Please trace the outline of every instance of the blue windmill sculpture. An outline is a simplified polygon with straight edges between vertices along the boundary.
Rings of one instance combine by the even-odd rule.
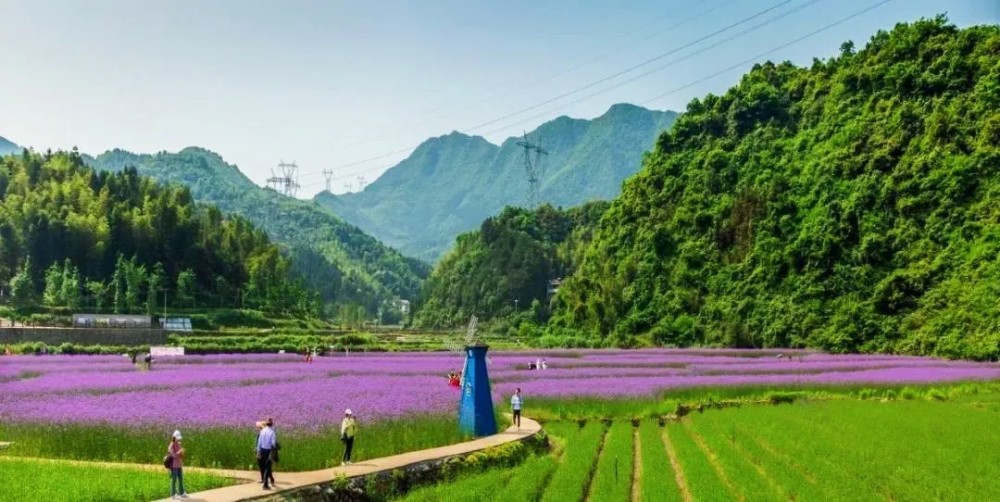
[[[466,332],[465,347],[465,361],[459,408],[459,429],[464,433],[479,437],[496,434],[497,427],[487,366],[486,354],[489,347],[477,341],[475,337],[477,321],[476,317],[472,316]]]

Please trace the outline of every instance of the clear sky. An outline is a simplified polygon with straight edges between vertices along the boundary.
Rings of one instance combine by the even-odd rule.
[[[0,136],[36,149],[77,147],[92,155],[117,147],[136,152],[175,151],[192,144],[215,150],[260,184],[280,160],[298,162],[304,197],[323,189],[322,169],[334,169],[333,192],[341,192],[361,174],[370,182],[405,155],[403,151],[428,138],[456,130],[482,135],[495,143],[560,115],[593,118],[618,101],[681,111],[692,97],[729,88],[750,65],[723,70],[875,4],[881,0],[631,0],[627,1],[511,0],[343,1],[175,0],[0,0]],[[877,30],[945,11],[958,26],[1000,22],[1000,0],[894,0],[856,18],[767,56],[807,65],[812,58],[835,55],[842,41],[852,38],[859,47]],[[547,104],[514,114],[673,51],[653,63]],[[775,5],[773,10],[700,42],[696,41]]]

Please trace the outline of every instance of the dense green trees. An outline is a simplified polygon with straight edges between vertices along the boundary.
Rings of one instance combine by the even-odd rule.
[[[242,216],[238,221],[245,226],[251,222],[284,248],[297,276],[302,277],[309,287],[320,292],[323,301],[332,304],[361,304],[373,313],[381,303],[395,297],[414,298],[431,267],[423,263],[403,256],[317,204],[296,199],[256,185],[233,165],[227,163],[217,154],[201,148],[189,147],[175,153],[137,154],[115,149],[86,161],[97,169],[117,172],[130,168],[166,184],[177,184],[187,187],[196,201],[219,207],[210,209],[221,219],[219,211]],[[224,292],[224,302],[230,302],[244,293],[248,301],[278,301],[284,298],[280,290],[253,281],[272,281],[267,268],[286,260],[276,252],[257,255],[249,269],[235,274],[211,274],[197,267],[190,267],[200,284],[210,284],[213,290]],[[249,277],[252,281],[248,288],[237,287],[229,277],[242,284]],[[171,278],[179,272],[173,270]]]
[[[449,327],[464,324],[473,313],[484,321],[513,313],[518,310],[535,322],[544,322],[548,316],[547,290],[550,280],[562,278],[572,272],[575,257],[608,204],[604,202],[593,202],[577,208],[562,210],[545,205],[533,211],[511,207],[505,208],[500,215],[487,219],[478,230],[460,236],[454,249],[434,269],[423,290],[420,308],[415,321],[422,326]]]
[[[638,175],[627,181],[622,195],[606,213],[579,269],[561,290],[552,328],[583,331],[626,344],[636,335],[646,335],[663,344],[717,344],[731,346],[811,346],[837,351],[883,351],[994,359],[1000,355],[1000,31],[996,25],[958,29],[940,18],[902,25],[877,35],[860,51],[845,43],[840,56],[802,69],[788,63],[758,65],[725,94],[694,100],[670,132],[663,134]]]
[[[153,312],[162,305],[164,289],[175,289],[185,306],[202,305],[258,308],[274,312],[314,312],[319,308],[317,297],[289,275],[291,263],[266,236],[241,217],[224,217],[215,207],[195,205],[187,188],[162,186],[128,168],[119,173],[93,172],[75,151],[43,154],[29,152],[0,159],[0,284],[8,284],[15,301],[29,302],[39,297],[46,305],[98,309],[110,305],[115,312]]]

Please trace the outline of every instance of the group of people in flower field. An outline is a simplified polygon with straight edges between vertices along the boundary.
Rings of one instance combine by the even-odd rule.
[[[274,464],[279,462],[279,452],[281,448],[274,427],[274,421],[271,417],[256,423],[257,430],[254,447],[255,455],[261,478],[262,489],[269,490],[275,486],[274,469]],[[164,460],[164,466],[170,471],[171,485],[171,499],[183,499],[188,498],[183,482],[183,464],[186,452],[182,442],[182,433],[178,430],[174,430],[167,448],[167,454]],[[351,465],[354,442],[358,429],[358,425],[352,410],[347,408],[341,423],[340,439],[344,444],[344,451],[341,465]]]

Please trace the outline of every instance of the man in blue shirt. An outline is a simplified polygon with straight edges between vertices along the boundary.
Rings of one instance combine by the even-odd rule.
[[[257,458],[264,490],[268,490],[271,488],[268,483],[269,478],[273,477],[272,470],[271,452],[276,447],[277,443],[276,434],[272,427],[274,422],[269,418],[266,423],[266,425],[259,433],[256,446]]]

